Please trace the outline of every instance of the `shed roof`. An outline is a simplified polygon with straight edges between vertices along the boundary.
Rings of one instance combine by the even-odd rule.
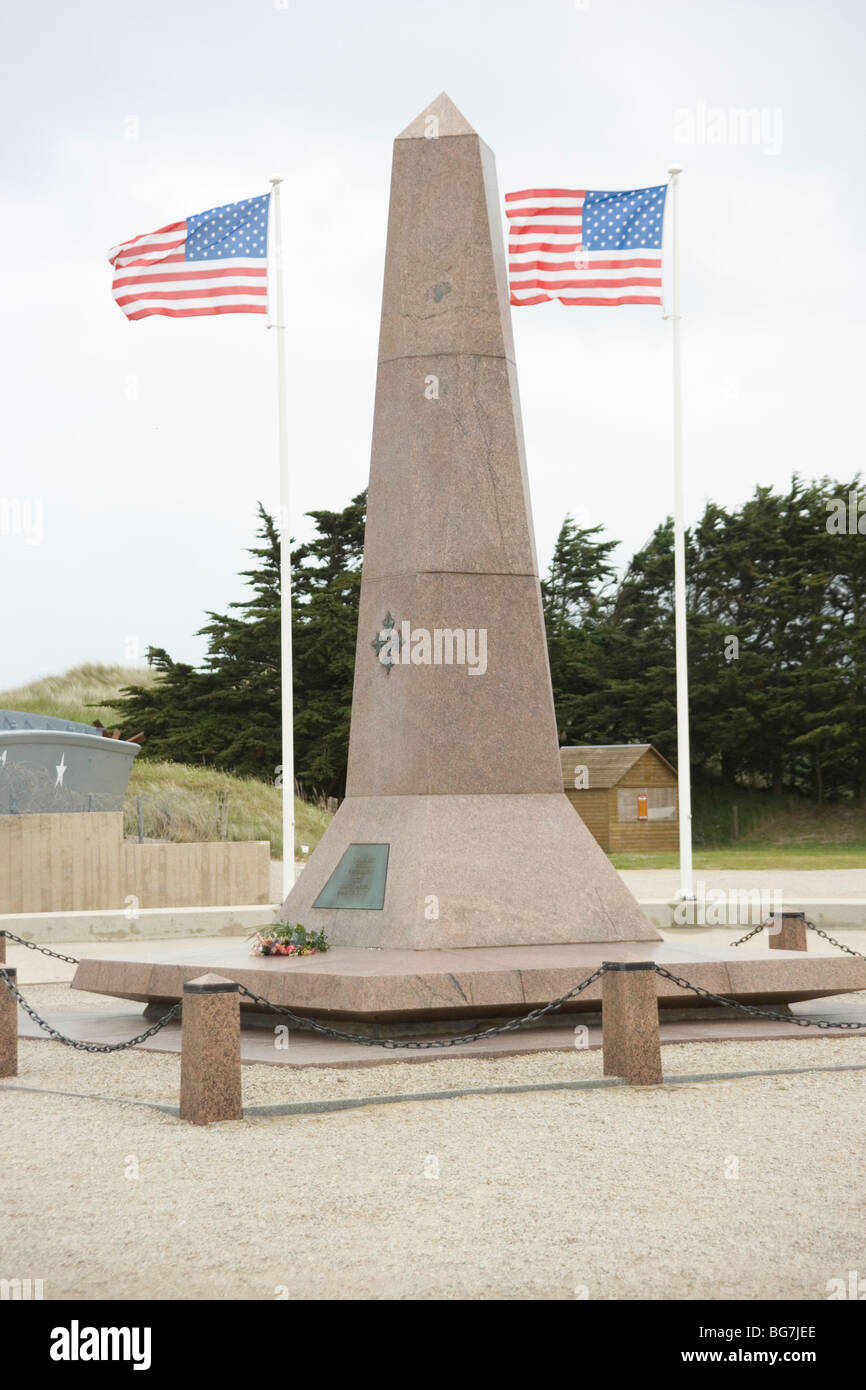
[[[676,778],[676,771],[651,744],[623,744],[619,745],[599,745],[564,747],[560,749],[563,769],[573,773],[574,766],[583,765],[588,769],[590,786],[595,789],[615,786],[637,761],[648,751],[652,751],[671,771]]]

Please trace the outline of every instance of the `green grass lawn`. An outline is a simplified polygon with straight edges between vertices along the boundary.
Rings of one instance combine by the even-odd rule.
[[[745,870],[780,869],[866,869],[866,842],[860,844],[834,843],[801,845],[757,844],[741,844],[715,849],[695,849],[693,856],[694,870],[739,869]],[[679,854],[674,852],[652,854],[628,853],[610,855],[611,860],[617,869],[676,869],[679,865]]]
[[[866,868],[866,808],[849,804],[825,804],[821,806],[800,797],[745,788],[697,786],[693,790],[694,866],[696,870],[733,869],[754,870],[779,868],[806,869]],[[678,852],[650,854],[626,853],[610,856],[617,869],[678,868]],[[739,838],[733,839],[733,805],[737,805]]]

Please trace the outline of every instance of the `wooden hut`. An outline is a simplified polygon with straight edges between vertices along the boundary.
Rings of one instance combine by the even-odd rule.
[[[677,772],[655,748],[647,744],[568,747],[560,748],[565,793],[605,852],[650,852],[676,850],[679,842],[677,782]]]

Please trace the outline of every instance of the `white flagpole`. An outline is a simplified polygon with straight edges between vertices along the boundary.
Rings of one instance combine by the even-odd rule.
[[[276,330],[277,348],[280,483],[281,687],[282,769],[282,820],[283,842],[282,871],[282,897],[286,899],[294,884],[294,852],[295,830],[294,796],[293,702],[291,602],[292,596],[290,500],[289,493],[285,341],[286,330],[283,279],[283,249],[281,227],[279,186],[283,180],[276,176],[271,178],[274,225],[273,250],[275,289],[275,314],[271,326]]]
[[[673,354],[674,454],[674,559],[675,642],[680,871],[679,899],[693,899],[692,829],[687,651],[685,539],[683,484],[683,441],[680,340],[678,177],[682,170],[679,165],[669,168],[672,193],[672,303],[671,310]]]

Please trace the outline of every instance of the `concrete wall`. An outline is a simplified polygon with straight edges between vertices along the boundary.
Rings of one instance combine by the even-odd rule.
[[[22,913],[122,909],[130,896],[143,908],[268,904],[270,852],[269,842],[150,843],[141,845],[123,840],[121,813],[95,813],[0,815],[0,913]]]

